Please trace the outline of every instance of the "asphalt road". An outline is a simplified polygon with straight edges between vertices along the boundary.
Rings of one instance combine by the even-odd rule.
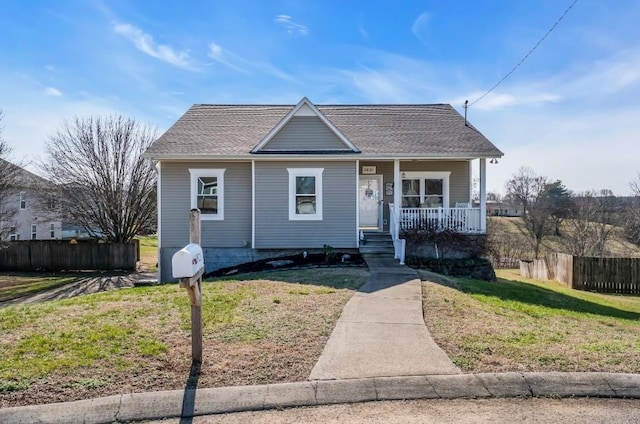
[[[437,424],[452,423],[460,424],[477,423],[533,423],[537,424],[554,423],[570,424],[585,423],[591,424],[608,423],[624,424],[629,423],[640,423],[640,400],[580,398],[568,399],[517,398],[510,399],[392,401],[337,405],[227,414],[198,417],[191,419],[174,419],[145,422],[149,424],[171,424],[176,423],[211,424],[262,423],[266,424],[289,423],[373,423],[390,424],[433,423]]]

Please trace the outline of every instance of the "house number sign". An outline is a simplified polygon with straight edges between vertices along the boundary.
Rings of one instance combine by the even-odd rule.
[[[362,169],[362,174],[375,174],[376,172],[376,166],[363,166]]]

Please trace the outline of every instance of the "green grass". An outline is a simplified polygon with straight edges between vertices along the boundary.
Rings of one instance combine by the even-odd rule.
[[[139,240],[140,246],[140,262],[143,267],[149,270],[157,270],[158,246],[158,239],[155,235],[153,236],[139,236],[135,237]]]
[[[32,274],[9,274],[0,276],[0,302],[2,302],[37,293],[45,290],[49,290],[70,283],[79,279],[79,277],[74,275],[56,276]]]
[[[500,284],[489,284],[481,281],[465,279],[460,279],[464,292],[487,305],[493,305],[497,310],[504,309],[520,312],[534,317],[559,316],[581,317],[585,314],[633,320],[638,320],[640,316],[640,300],[635,297],[612,296],[568,289],[560,283],[539,281],[523,278],[513,272],[498,270],[497,275],[500,279]]]
[[[0,309],[0,327],[16,340],[0,342],[0,380],[39,378],[62,369],[90,368],[97,365],[111,367],[133,367],[136,362],[127,360],[126,356],[159,356],[167,350],[166,345],[149,334],[150,315],[163,313],[162,302],[177,296],[176,286],[165,286],[154,290],[147,288],[132,289],[108,292],[41,304],[34,304]],[[186,311],[188,301],[177,309]]]
[[[449,284],[450,279],[423,285],[425,319],[434,337],[460,368],[467,372],[495,372],[521,370],[534,371],[589,371],[640,372],[640,301],[640,297],[607,295],[571,290],[559,283],[524,279],[513,271],[497,270],[499,282],[494,283],[465,279],[454,279],[456,284]]]

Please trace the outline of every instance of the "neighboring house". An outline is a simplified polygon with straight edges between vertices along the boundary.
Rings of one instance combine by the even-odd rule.
[[[521,217],[523,213],[522,206],[511,202],[505,201],[487,200],[486,203],[487,215],[490,216],[513,217]],[[479,200],[474,200],[473,205],[479,207]]]
[[[13,184],[8,189],[4,197],[1,227],[5,230],[0,233],[4,241],[33,240],[49,240],[61,238],[61,221],[59,215],[59,203],[56,197],[53,184],[47,180],[9,162],[0,159],[0,166],[14,168],[12,180]]]
[[[201,211],[202,244],[208,271],[285,252],[299,252],[304,249],[322,249],[325,244],[338,249],[357,249],[360,245],[360,230],[388,232],[399,227],[412,228],[427,220],[438,223],[441,228],[451,226],[462,232],[484,233],[486,225],[486,159],[501,157],[503,153],[449,105],[315,105],[304,97],[297,105],[194,105],[148,149],[145,155],[157,162],[158,173],[158,218],[160,281],[171,280],[171,255],[189,242],[189,209],[198,207]],[[474,158],[480,161],[480,208],[471,207],[471,162]]]

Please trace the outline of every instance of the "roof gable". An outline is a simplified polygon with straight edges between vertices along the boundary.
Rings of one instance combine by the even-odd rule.
[[[337,152],[360,153],[359,149],[340,132],[305,96],[251,151],[251,153],[305,153]]]

